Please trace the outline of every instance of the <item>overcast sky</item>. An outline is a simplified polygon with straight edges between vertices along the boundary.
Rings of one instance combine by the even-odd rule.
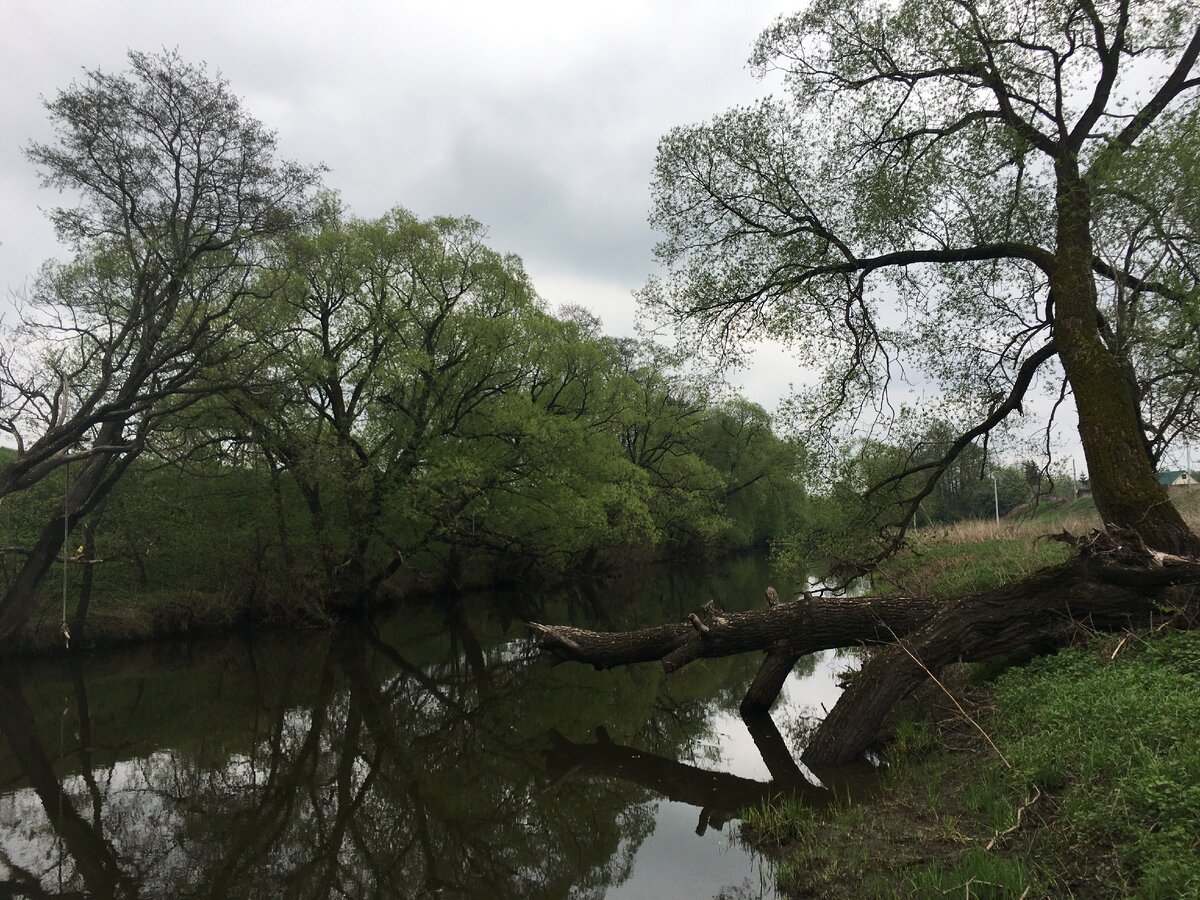
[[[522,256],[539,292],[553,305],[581,303],[600,315],[609,334],[632,334],[637,310],[631,294],[654,269],[654,235],[647,224],[650,175],[657,139],[674,125],[697,122],[770,90],[745,68],[751,44],[761,30],[794,5],[779,0],[566,3],[506,2],[232,2],[177,3],[128,0],[0,0],[0,286],[8,303],[47,258],[60,252],[42,210],[56,203],[54,194],[41,188],[21,148],[49,132],[40,98],[52,96],[88,68],[125,69],[125,51],[177,48],[186,59],[206,62],[225,76],[250,112],[278,131],[282,155],[330,167],[325,183],[338,191],[354,214],[370,217],[401,204],[420,215],[469,214],[487,225],[493,247]],[[797,365],[778,349],[766,348],[737,379],[751,397],[771,409],[800,373]]]
[[[176,48],[189,60],[204,61],[227,78],[250,112],[278,131],[282,155],[330,167],[326,180],[356,215],[370,217],[401,204],[420,215],[469,214],[488,226],[493,247],[522,256],[539,292],[553,306],[579,302],[600,315],[609,334],[633,334],[638,309],[631,295],[655,269],[652,232],[647,224],[650,176],[657,141],[670,127],[701,121],[773,89],[750,74],[745,63],[757,33],[796,5],[785,0],[664,0],[594,4],[519,2],[297,2],[212,0],[188,4],[134,0],[0,0],[0,308],[7,306],[44,260],[60,252],[42,210],[57,202],[22,155],[24,145],[49,133],[40,97],[53,95],[88,68],[125,69],[125,51]],[[748,397],[771,409],[807,376],[800,363],[777,345],[759,347],[749,367],[731,378]],[[1073,414],[1067,413],[1056,430],[1075,446]]]

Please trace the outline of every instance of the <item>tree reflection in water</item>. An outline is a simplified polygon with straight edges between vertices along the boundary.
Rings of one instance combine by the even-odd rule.
[[[660,798],[697,806],[700,832],[722,826],[743,808],[786,791],[822,803],[826,794],[805,780],[770,718],[747,723],[772,780],[758,781],[693,765],[699,747],[712,739],[713,711],[734,709],[756,660],[724,660],[686,670],[665,683],[657,667],[599,674],[576,667],[552,668],[535,659],[516,622],[491,599],[481,612],[462,602],[411,610],[382,627],[366,626],[302,640],[290,635],[254,645],[216,644],[189,661],[98,661],[89,668],[37,666],[32,674],[9,667],[0,676],[0,896],[121,897],[599,897],[629,879],[637,853],[654,828]],[[657,593],[631,592],[650,619],[696,587],[677,580]],[[577,604],[581,596],[565,593],[552,602]]]

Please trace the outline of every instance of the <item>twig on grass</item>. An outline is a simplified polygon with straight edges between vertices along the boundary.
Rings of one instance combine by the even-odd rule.
[[[1034,805],[1041,797],[1040,789],[1035,785],[1034,795],[1018,809],[1015,823],[1008,828],[995,834],[986,846],[986,851],[991,851],[998,842],[1004,837],[1018,830],[1022,823],[1022,819],[1026,811]]]
[[[930,670],[889,627],[896,643],[926,674],[946,695],[950,699],[962,716],[974,726],[989,744],[1006,767],[1011,770],[1012,765],[985,730],[965,709],[958,700]]]

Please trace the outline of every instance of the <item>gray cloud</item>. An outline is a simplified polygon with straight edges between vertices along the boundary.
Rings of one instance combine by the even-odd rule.
[[[9,1],[0,13],[0,296],[19,290],[49,256],[63,255],[41,210],[60,201],[42,188],[20,148],[49,134],[40,95],[51,96],[89,68],[123,69],[126,51],[169,47],[224,74],[251,113],[277,130],[283,155],[330,166],[327,182],[357,215],[375,216],[398,204],[423,215],[470,214],[488,226],[494,247],[523,256],[534,283],[551,304],[582,302],[600,315],[609,331],[631,335],[637,313],[631,294],[653,269],[653,234],[646,223],[651,166],[658,137],[675,125],[699,121],[766,91],[744,69],[752,40],[779,15],[801,5],[801,0],[665,0],[573,5],[547,0],[357,3],[214,0],[201,4],[157,3],[147,0],[59,0],[43,3]],[[813,377],[788,351],[768,343],[733,380],[769,409],[790,389]]]
[[[57,248],[37,206],[54,205],[54,196],[40,190],[19,148],[47,130],[38,94],[51,95],[89,67],[123,68],[125,49],[171,47],[224,73],[251,112],[278,130],[285,155],[330,166],[329,182],[358,214],[370,216],[399,203],[423,214],[471,214],[488,225],[496,245],[523,256],[536,282],[540,271],[603,285],[624,298],[650,272],[653,236],[646,224],[650,164],[658,136],[676,123],[703,118],[763,90],[746,74],[743,63],[755,34],[791,5],[783,0],[759,0],[735,6],[715,0],[647,4],[629,1],[575,8],[554,3],[350,4],[215,1],[201,6],[114,0],[104,4],[65,0],[60,3],[9,5],[0,39],[0,73],[7,88],[0,100],[0,199],[6,214],[0,225],[0,287],[17,287]]]

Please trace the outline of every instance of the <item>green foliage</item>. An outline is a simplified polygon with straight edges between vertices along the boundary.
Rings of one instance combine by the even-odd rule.
[[[767,98],[670,131],[659,142],[654,174],[652,223],[664,235],[656,250],[666,272],[645,286],[642,302],[688,346],[723,359],[738,360],[757,337],[787,344],[815,376],[789,409],[811,456],[827,461],[816,492],[832,493],[843,457],[860,457],[881,431],[899,452],[863,509],[831,512],[814,524],[836,557],[889,553],[914,519],[947,522],[984,515],[998,493],[1002,514],[1028,497],[1029,482],[1013,471],[988,472],[980,462],[1040,385],[1074,395],[1106,518],[1168,548],[1182,524],[1153,484],[1153,465],[1170,442],[1197,430],[1200,387],[1196,212],[1198,96],[1188,78],[1194,65],[1195,15],[1182,2],[956,2],[952,0],[815,0],[767,27],[752,50],[752,68],[780,75],[779,89]],[[896,395],[897,385],[918,386],[925,417],[945,419],[941,434],[915,427]]]
[[[926,897],[947,894],[956,895],[961,891],[962,895],[983,900],[1020,897],[1036,883],[1031,877],[1030,867],[1019,860],[1011,860],[976,847],[950,863],[936,864],[911,872],[902,873],[897,884],[890,884],[882,879],[875,879],[873,896],[884,898]]]
[[[785,846],[813,838],[820,820],[817,811],[800,800],[784,795],[742,812],[742,834],[745,839],[758,845],[773,844],[779,846]]]
[[[489,248],[483,226],[469,217],[418,217],[399,207],[375,219],[355,218],[329,193],[313,197],[320,170],[278,159],[274,134],[243,111],[226,82],[171,52],[130,55],[127,73],[92,72],[47,103],[56,140],[26,149],[48,185],[79,194],[80,204],[53,211],[52,220],[76,258],[43,269],[31,318],[0,347],[0,426],[22,450],[0,466],[5,591],[0,608],[0,639],[29,619],[42,581],[55,566],[65,481],[58,469],[75,456],[66,503],[72,544],[90,545],[67,565],[68,579],[89,572],[80,597],[154,596],[173,591],[228,599],[230,615],[273,615],[298,605],[308,617],[324,605],[362,606],[387,593],[612,565],[620,561],[761,547],[790,528],[803,494],[796,473],[798,448],[775,435],[765,410],[723,391],[687,354],[644,340],[603,337],[596,317],[576,308],[551,316],[517,258]]]
[[[881,565],[877,571],[874,584],[877,590],[897,589],[930,596],[951,598],[991,589],[1016,580],[1044,567],[1065,561],[1070,555],[1069,547],[1060,543],[1027,539],[999,538],[966,543],[934,538],[917,541],[914,546]]]
[[[246,112],[226,82],[168,50],[158,54],[129,53],[126,73],[91,70],[45,103],[53,138],[25,148],[46,186],[65,192],[69,203],[49,213],[59,237],[76,255],[72,260],[45,263],[15,328],[5,328],[0,353],[0,428],[17,444],[18,456],[0,468],[0,499],[24,493],[77,460],[68,491],[46,516],[36,540],[22,542],[20,570],[10,573],[0,605],[0,642],[28,622],[56,556],[60,525],[95,514],[124,472],[150,446],[165,447],[175,439],[176,417],[232,383],[251,389],[260,384],[264,359],[254,335],[263,303],[252,282],[263,261],[264,248],[306,219],[319,170],[277,158],[275,134]]]
[[[714,404],[705,382],[683,374],[686,358],[645,341],[600,337],[597,321],[576,309],[560,320],[544,311],[515,256],[502,257],[486,247],[482,227],[470,219],[418,219],[400,209],[372,222],[347,218],[329,197],[322,226],[283,242],[278,270],[266,279],[276,285],[280,381],[277,390],[230,398],[230,412],[245,441],[272,468],[288,476],[305,500],[327,591],[350,596],[372,591],[421,558],[441,558],[449,578],[457,582],[469,558],[485,558],[509,572],[551,571],[596,564],[602,556],[634,548],[669,553],[761,544],[784,529],[797,495],[793,449],[773,435],[765,411],[737,399]]]
[[[361,605],[398,592],[611,566],[623,561],[762,547],[791,527],[803,496],[797,472],[799,448],[775,435],[766,411],[736,396],[716,398],[714,385],[688,371],[689,358],[646,341],[604,338],[595,319],[576,309],[558,318],[545,311],[517,259],[488,249],[482,227],[471,219],[419,219],[400,208],[370,222],[345,216],[334,197],[321,200],[320,224],[277,240],[258,289],[266,299],[247,328],[254,335],[256,382],[203,397],[159,421],[153,462],[133,466],[110,500],[83,523],[95,529],[93,593],[102,619],[113,595],[139,599],[135,619],[172,592],[225,604],[225,617],[320,616],[327,603]],[[62,483],[48,479],[44,491],[29,492],[0,529],[16,548],[33,540],[38,516],[49,514]],[[240,383],[239,369],[215,366],[209,376]],[[72,602],[80,572],[70,565]]]
[[[936,734],[926,721],[912,719],[902,719],[897,724],[888,750],[897,757],[908,758],[919,758],[927,754],[936,746],[937,740]]]
[[[924,475],[911,469],[916,466],[935,464],[954,437],[946,422],[921,423],[922,436],[913,449],[906,449],[903,435],[897,435],[897,442],[861,441],[854,451],[834,461],[827,460],[806,474],[811,494],[799,516],[787,549],[781,552],[793,567],[807,570],[813,563],[834,564],[887,557],[897,549],[895,542],[909,528],[945,525],[970,520],[993,520],[998,507],[1001,517],[1031,498],[1032,489],[1018,466],[999,466],[989,460],[982,448],[971,443],[957,455],[917,506],[911,501],[923,488]]]

